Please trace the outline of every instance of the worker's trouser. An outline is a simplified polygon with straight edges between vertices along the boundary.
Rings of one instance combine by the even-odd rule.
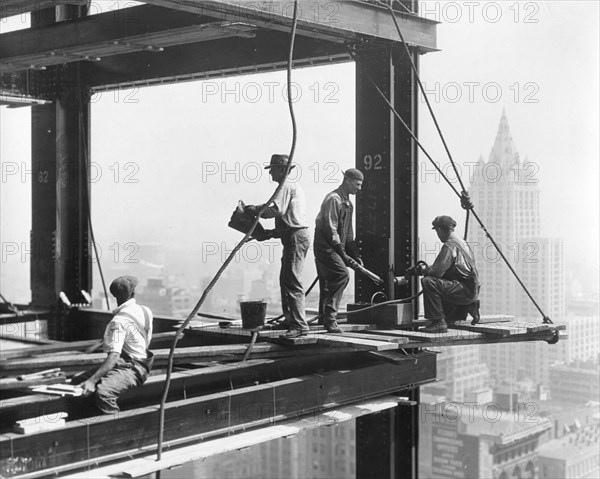
[[[320,290],[319,309],[319,314],[324,324],[336,320],[336,316],[343,293],[349,282],[349,275],[347,267],[342,260],[338,253],[335,252],[328,243],[321,239],[321,234],[315,233],[314,252]]]
[[[96,406],[105,414],[112,414],[120,411],[117,401],[120,394],[132,387],[140,385],[144,383],[149,373],[147,368],[142,362],[134,360],[126,360],[119,357],[115,366],[102,377],[98,382],[93,397]],[[74,377],[71,382],[73,384],[81,384],[92,376],[98,368],[94,367]]]
[[[301,279],[305,259],[310,245],[310,241],[307,228],[301,228],[281,232],[281,239],[283,247],[283,252],[281,261],[280,280],[280,284],[282,308],[285,318],[286,323],[289,329],[300,329],[305,330],[309,329],[308,325],[305,319],[305,294]]]
[[[437,321],[445,319],[446,313],[452,305],[469,305],[477,300],[477,293],[470,287],[456,280],[449,280],[430,276],[426,276],[421,279],[423,289],[424,303],[424,315],[426,319]]]

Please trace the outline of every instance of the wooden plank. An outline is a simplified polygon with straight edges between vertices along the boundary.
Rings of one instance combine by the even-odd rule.
[[[344,337],[352,337],[360,339],[367,339],[387,342],[391,342],[401,344],[409,342],[407,337],[391,335],[379,334],[377,330],[372,330],[367,332],[362,333],[354,332],[344,332]]]
[[[93,340],[87,340],[68,342],[53,342],[44,346],[22,348],[15,350],[6,351],[0,353],[0,361],[4,361],[9,359],[22,358],[46,354],[75,351],[83,351],[99,342],[95,339]],[[156,348],[158,344],[163,344],[174,339],[175,332],[154,333],[151,342],[151,348]]]
[[[471,325],[470,322],[464,322],[450,323],[448,328],[477,332],[485,334],[489,336],[501,337],[511,335],[521,335],[549,330],[549,325],[540,323],[526,322],[513,322],[495,323]]]
[[[24,389],[32,386],[56,384],[65,382],[67,376],[63,373],[59,373],[49,376],[26,378],[22,380],[12,377],[0,379],[0,390]]]
[[[25,344],[46,345],[55,343],[55,341],[45,339],[41,338],[30,338],[21,336],[17,336],[0,334],[0,341],[13,341],[20,342]],[[30,347],[32,346],[27,346]]]
[[[55,367],[78,367],[82,369],[102,363],[106,357],[106,353],[94,353],[90,354],[63,354],[38,358],[13,359],[0,363],[0,372],[7,372],[13,374],[20,372],[28,372]],[[200,358],[231,354],[242,355],[246,350],[247,344],[228,344],[224,345],[176,348],[174,355],[175,363],[184,363]],[[266,343],[255,344],[253,351],[258,352],[275,352],[286,351],[283,346]],[[169,353],[168,349],[153,350],[155,357],[155,367],[161,364],[166,364]]]
[[[514,321],[514,316],[504,315],[481,315],[480,320],[478,324],[485,324],[498,323],[509,322]],[[470,322],[471,319],[467,320]]]
[[[277,344],[282,344],[292,346],[309,345],[316,344],[318,340],[318,336],[315,334],[310,334],[308,335],[302,336],[294,338],[284,338],[282,337],[272,338],[268,340]]]
[[[333,404],[342,406],[367,399],[394,393],[409,386],[417,386],[435,379],[435,355],[423,352],[418,355],[419,369],[408,363],[392,365],[386,363],[365,361],[361,367],[292,378],[168,403],[165,410],[164,440],[172,445],[227,435],[253,427],[270,424],[316,412]],[[12,434],[0,436],[0,467],[5,467],[8,461],[16,458],[28,467],[21,473],[29,473],[42,470],[50,464],[55,467],[86,461],[100,462],[103,456],[114,454],[133,454],[156,443],[159,408],[155,406],[126,411],[120,414],[97,417],[93,420],[71,421],[61,430],[38,433],[22,437]]]
[[[358,350],[367,351],[381,351],[398,349],[399,345],[396,343],[364,339],[355,338],[341,334],[325,334],[323,335],[319,335],[318,340],[318,344],[324,344],[338,346],[338,345],[349,346]]]
[[[424,341],[430,343],[441,344],[456,341],[460,341],[468,339],[484,338],[483,334],[480,334],[469,331],[453,330],[449,329],[447,333],[438,333],[434,334],[417,331],[380,330],[377,333],[389,335],[405,337],[415,341]],[[405,344],[399,346],[404,348]]]

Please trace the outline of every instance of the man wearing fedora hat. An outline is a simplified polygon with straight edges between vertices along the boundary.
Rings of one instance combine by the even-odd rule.
[[[285,319],[283,325],[288,331],[281,336],[291,338],[306,335],[309,330],[305,317],[305,294],[301,279],[305,259],[310,245],[305,210],[306,210],[304,194],[298,183],[287,181],[286,174],[289,163],[289,156],[281,154],[275,154],[271,156],[270,164],[264,169],[268,169],[273,181],[282,185],[280,191],[270,204],[265,208],[261,215],[262,218],[275,218],[275,230],[267,230],[267,238],[281,238],[283,250],[280,273],[280,284],[282,308]],[[247,205],[245,211],[254,216],[266,205]]]
[[[75,384],[80,384],[83,396],[92,396],[98,409],[107,414],[115,413],[120,410],[117,401],[120,394],[130,388],[144,383],[152,367],[153,354],[148,350],[152,335],[152,313],[148,307],[136,304],[134,289],[139,284],[136,277],[125,275],[117,278],[110,284],[110,291],[117,301],[117,308],[113,311],[114,315],[105,330],[103,340],[103,349],[108,355],[102,364],[74,377],[70,383]]]
[[[356,268],[358,264],[362,264],[359,252],[355,242],[352,224],[353,206],[350,200],[350,195],[355,195],[360,191],[364,177],[363,173],[358,169],[352,168],[345,171],[342,184],[335,190],[329,193],[323,201],[315,225],[314,251],[320,289],[319,314],[325,328],[331,333],[337,333],[341,332],[336,320],[338,308],[344,291],[349,281],[348,267]]]
[[[476,323],[479,319],[479,279],[473,253],[467,242],[454,233],[456,222],[449,216],[442,215],[435,218],[432,223],[434,229],[443,245],[436,259],[431,267],[424,267],[417,272],[423,275],[422,282],[424,301],[424,312],[425,318],[431,320],[431,324],[421,331],[429,333],[447,333],[447,321],[452,322],[466,319],[467,314],[471,315]]]

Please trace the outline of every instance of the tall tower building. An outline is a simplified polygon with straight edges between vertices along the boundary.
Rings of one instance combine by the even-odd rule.
[[[487,228],[544,312],[554,320],[563,317],[565,313],[565,297],[563,275],[563,246],[561,240],[554,238],[541,238],[540,233],[540,190],[537,176],[539,165],[528,160],[522,161],[512,137],[506,113],[503,111],[496,137],[487,162],[480,158],[474,170],[470,190],[470,194],[479,214]],[[469,239],[475,252],[482,286],[480,299],[482,314],[503,313],[513,315],[519,320],[540,321],[540,315],[481,228],[475,225],[470,228]]]

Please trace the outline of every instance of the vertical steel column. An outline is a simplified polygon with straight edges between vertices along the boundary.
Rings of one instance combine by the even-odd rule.
[[[91,261],[89,246],[86,194],[89,194],[89,181],[83,146],[88,143],[89,102],[78,81],[78,64],[74,63],[66,66],[51,67],[45,72],[40,72],[38,80],[44,84],[44,88],[55,97],[54,104],[32,108],[32,168],[34,172],[32,187],[31,279],[32,303],[37,306],[56,306],[59,293],[63,290],[72,301],[79,301],[81,289],[91,290]],[[80,13],[77,7],[58,7],[46,10],[44,15],[37,14],[32,22],[34,27],[50,23],[52,14],[59,21],[72,19]],[[51,333],[55,338],[65,339],[68,335],[58,329]]]
[[[376,414],[362,416],[356,419],[356,452],[357,460],[356,477],[363,479],[415,479],[418,475],[418,405],[401,405]],[[404,391],[400,394],[418,403],[419,389]]]
[[[410,129],[417,135],[417,85],[403,47],[400,48],[372,50],[358,54],[356,70],[357,93],[356,116],[356,165],[365,175],[363,190],[357,199],[357,235],[366,267],[388,280],[386,291],[389,299],[408,297],[416,292],[416,281],[406,287],[395,287],[391,277],[404,275],[405,269],[416,262],[418,245],[417,212],[418,195],[417,180],[417,146],[371,83],[371,78],[386,96]],[[378,414],[357,418],[356,440],[357,478],[405,478],[416,479],[418,475],[418,406],[401,406]],[[377,289],[369,280],[356,275],[356,302],[368,302]],[[410,398],[418,403],[419,390],[408,392]],[[413,52],[413,61],[418,62],[417,54]],[[414,315],[419,314],[415,302]]]
[[[369,78],[373,79],[379,88],[393,101],[395,93],[394,70],[391,53],[386,49],[374,49],[358,53],[356,57],[356,167],[362,171],[365,177],[362,189],[356,200],[356,235],[365,266],[383,278],[387,278],[390,265],[394,263],[393,234],[392,220],[394,211],[393,195],[395,186],[394,177],[395,158],[394,121],[388,106],[380,97]],[[372,282],[359,275],[355,275],[355,298],[357,302],[368,302],[378,289]]]
[[[36,306],[54,306],[57,299],[55,284],[55,262],[57,211],[56,182],[56,108],[54,104],[31,107],[32,173],[32,228],[30,236],[31,261],[30,266],[30,284],[32,295],[32,304]],[[34,11],[31,16],[31,27],[39,27],[55,22],[55,8]],[[54,90],[53,77],[54,69],[50,69],[46,72],[30,72],[37,82],[44,76],[46,93]]]
[[[415,286],[397,288],[389,281],[390,276],[402,276],[407,267],[415,263],[418,237],[417,222],[417,156],[416,145],[406,130],[396,118],[369,80],[369,75],[390,101],[412,131],[417,133],[417,105],[416,86],[405,51],[398,49],[392,51],[386,49],[363,52],[357,55],[356,156],[356,166],[366,175],[362,190],[357,199],[357,212],[356,223],[357,237],[366,266],[381,277],[389,280],[385,290],[389,299],[405,297],[415,293]],[[378,289],[371,281],[356,274],[356,302],[368,302]]]

